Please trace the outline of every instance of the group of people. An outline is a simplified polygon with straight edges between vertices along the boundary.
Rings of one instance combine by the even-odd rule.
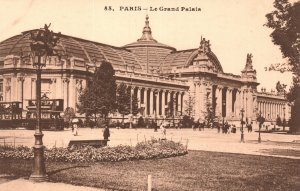
[[[216,124],[218,129],[218,132],[219,134],[222,128],[222,133],[225,134],[235,133],[236,127],[234,124],[229,124],[227,120],[224,124],[224,125],[218,123]]]
[[[75,137],[76,136],[78,135],[78,129],[81,123],[81,120],[77,118],[73,118],[71,122],[72,133]],[[109,139],[110,135],[110,131],[108,125],[105,125],[105,128],[103,130],[103,138],[105,139]]]
[[[192,127],[192,128],[194,131],[198,129],[199,129],[200,132],[202,128],[203,131],[204,129],[206,124],[205,121],[201,122],[200,121],[200,120],[195,121],[197,122],[193,122]]]

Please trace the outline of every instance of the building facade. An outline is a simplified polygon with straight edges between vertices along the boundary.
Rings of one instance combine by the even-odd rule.
[[[190,115],[197,119],[204,119],[207,107],[211,107],[216,115],[229,121],[239,121],[241,117],[241,112],[243,108],[245,118],[249,121],[254,121],[259,113],[271,121],[275,121],[277,116],[288,119],[290,118],[289,107],[283,96],[257,91],[258,82],[256,76],[256,72],[252,64],[252,55],[248,53],[245,63],[240,64],[244,68],[239,75],[232,74],[224,72],[221,64],[216,55],[212,52],[209,41],[201,37],[199,48],[178,51],[173,47],[160,43],[153,38],[147,15],[141,38],[135,42],[119,47],[103,44],[65,35],[61,36],[58,47],[62,59],[53,56],[47,60],[42,72],[42,94],[52,99],[64,99],[64,108],[69,107],[76,109],[79,95],[86,86],[87,79],[104,60],[111,63],[115,71],[117,84],[124,83],[131,89],[132,95],[137,97],[141,116],[156,118],[164,118],[168,116],[177,116]],[[26,113],[26,100],[35,99],[36,73],[32,63],[30,44],[30,33],[38,30],[24,32],[0,42],[0,101],[19,101],[23,103],[23,109]]]

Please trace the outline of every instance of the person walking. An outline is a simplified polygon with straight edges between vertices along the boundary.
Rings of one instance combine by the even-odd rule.
[[[108,139],[110,136],[110,131],[108,125],[106,125],[103,131],[103,136],[105,140],[109,140]]]
[[[162,135],[162,139],[160,140],[166,140],[166,130],[164,126],[164,124],[161,124],[160,128]]]
[[[74,136],[77,136],[78,134],[78,125],[79,121],[78,118],[74,117],[76,118],[73,118],[72,123],[72,132]]]
[[[252,126],[253,122],[252,122],[248,124],[247,123],[248,133],[250,133],[252,132]]]

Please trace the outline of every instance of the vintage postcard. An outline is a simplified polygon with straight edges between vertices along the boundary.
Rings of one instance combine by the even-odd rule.
[[[275,70],[274,66],[286,65],[290,59],[283,57],[282,48],[274,43],[270,17],[265,16],[275,11],[288,22],[298,19],[299,2],[278,0],[210,0],[86,0],[42,1],[32,0],[16,1],[0,0],[0,190],[195,190],[297,190],[299,183],[300,138],[295,129],[291,128],[294,102],[286,98],[293,83],[291,70]]]

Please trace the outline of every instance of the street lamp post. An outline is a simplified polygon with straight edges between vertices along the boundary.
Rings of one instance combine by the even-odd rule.
[[[241,111],[241,143],[244,143],[244,133],[243,126],[244,122],[243,119],[245,110],[242,108]]]
[[[133,105],[132,101],[133,103],[132,97],[133,95],[131,94],[135,93],[131,90],[133,90],[132,87],[132,73],[130,76],[131,83],[130,81],[130,88],[131,86],[130,93],[130,117],[131,115],[130,122],[129,126],[130,124],[129,128],[132,128],[132,124],[133,114],[133,108],[132,110],[133,106]],[[133,75],[134,73],[135,66],[131,66],[133,67],[131,68],[132,70]]]
[[[30,177],[30,180],[37,181],[35,182],[47,181],[48,178],[46,172],[44,160],[44,148],[42,139],[43,135],[41,127],[41,79],[42,67],[46,67],[46,61],[49,56],[55,56],[54,52],[54,48],[59,40],[60,33],[56,34],[49,30],[49,26],[45,25],[43,29],[36,31],[31,32],[31,39],[32,41],[30,45],[32,54],[33,66],[36,70],[37,75],[36,84],[36,113],[37,119],[36,130],[34,135],[35,139],[35,144],[33,148],[34,150],[34,167],[33,172]]]
[[[258,123],[259,121],[259,132],[258,143],[261,143],[261,130],[262,122],[262,118],[261,111],[259,117]]]
[[[285,116],[285,109],[286,109],[284,105],[283,110],[284,113],[282,114],[284,114],[282,123],[283,129],[284,132],[285,130],[286,121]]]

